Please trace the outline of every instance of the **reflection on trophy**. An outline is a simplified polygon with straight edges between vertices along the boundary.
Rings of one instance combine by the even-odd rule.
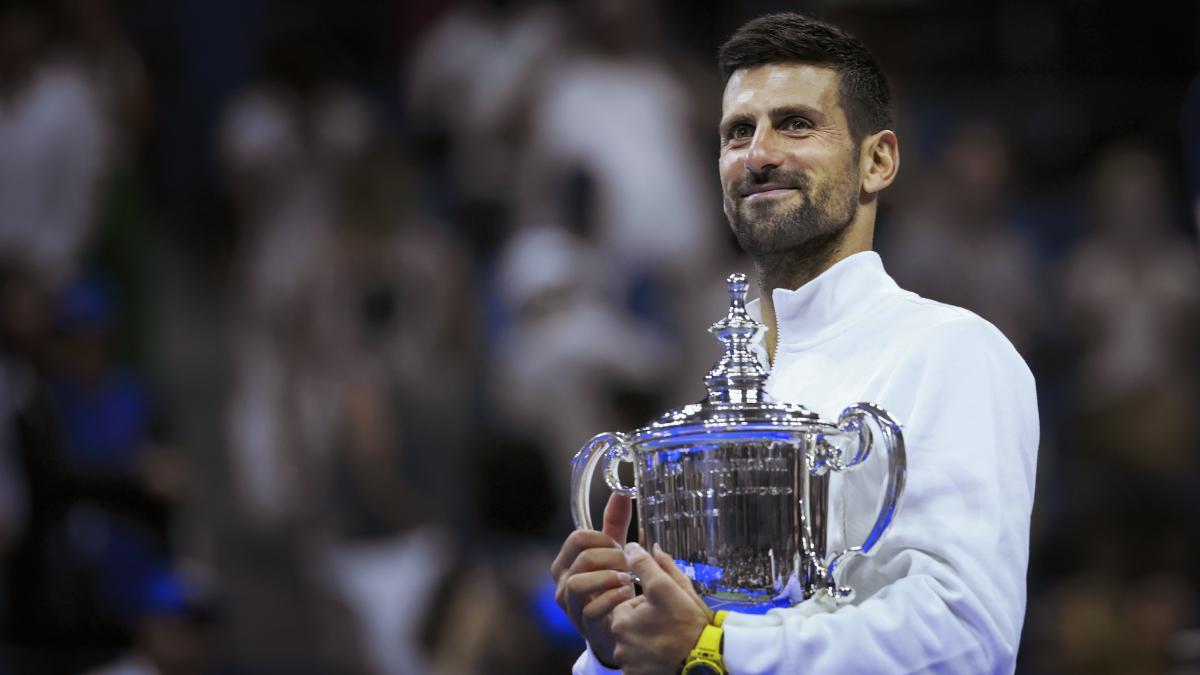
[[[640,541],[647,548],[656,543],[672,556],[711,608],[761,613],[775,607],[791,606],[822,591],[841,601],[851,599],[854,590],[837,582],[842,563],[850,556],[869,554],[893,520],[905,483],[905,449],[900,427],[884,409],[865,402],[845,408],[836,423],[825,421],[801,405],[772,402],[764,390],[767,373],[751,349],[751,342],[763,328],[745,310],[746,275],[734,274],[728,278],[731,305],[726,316],[710,328],[726,351],[706,377],[707,397],[703,402],[671,410],[647,426],[628,433],[603,433],[590,440],[574,457],[571,493],[575,526],[591,529],[590,486],[598,464],[610,489],[637,497]],[[857,546],[832,552],[827,549],[830,472],[854,470],[879,446],[886,454],[888,468],[881,509],[866,538]],[[623,462],[633,463],[634,487],[623,486],[617,470]]]

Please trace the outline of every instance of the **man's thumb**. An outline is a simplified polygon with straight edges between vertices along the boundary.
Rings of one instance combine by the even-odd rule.
[[[632,500],[630,496],[614,492],[611,496],[605,509],[602,529],[603,533],[609,536],[620,546],[625,543],[632,514]]]

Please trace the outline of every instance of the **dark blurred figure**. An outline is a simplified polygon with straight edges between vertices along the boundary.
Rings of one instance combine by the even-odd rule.
[[[312,471],[311,463],[326,454],[337,419],[326,400],[337,395],[345,362],[352,352],[352,317],[346,301],[346,271],[339,230],[344,220],[346,175],[370,142],[371,119],[362,97],[328,73],[318,52],[306,43],[311,31],[286,31],[270,42],[264,54],[262,79],[229,102],[220,141],[241,229],[233,278],[235,382],[230,421],[236,492],[250,517],[262,523],[295,520],[308,508],[318,506],[300,493],[307,482],[293,472]],[[276,425],[274,416],[282,412],[288,419]],[[281,466],[292,476],[272,473]]]
[[[1105,568],[1101,561],[1095,570],[1083,569],[1031,603],[1028,630],[1031,646],[1019,667],[1022,672],[1052,675],[1137,675],[1182,674],[1195,672],[1183,666],[1195,664],[1195,627],[1200,619],[1196,612],[1195,587],[1176,574],[1164,573],[1124,576]],[[1176,654],[1173,646],[1189,636],[1192,642],[1190,660],[1185,653]]]
[[[344,220],[346,175],[370,142],[371,119],[363,99],[328,68],[336,56],[315,26],[295,25],[278,30],[264,45],[257,80],[227,103],[219,141],[240,229],[232,277],[230,338],[232,379],[225,415],[229,473],[221,482],[231,486],[231,500],[216,513],[218,570],[230,588],[230,640],[235,659],[263,672],[363,672],[364,667],[357,628],[320,568],[337,531],[332,478],[346,441],[354,328],[340,228]]]
[[[213,634],[216,610],[206,590],[202,588],[196,576],[164,567],[147,576],[142,585],[133,648],[114,662],[92,671],[86,675],[201,675],[212,672],[216,660],[213,655],[214,638]]]
[[[31,440],[29,435],[49,438],[53,419],[50,413],[49,392],[44,379],[45,347],[50,335],[50,323],[46,293],[20,265],[0,265],[0,550],[0,560],[6,560],[7,555],[26,527],[29,516],[29,496],[20,457],[23,445]],[[7,590],[0,585],[0,594]]]
[[[5,570],[9,595],[4,618],[4,633],[18,671],[71,673],[104,660],[128,644],[133,634],[142,583],[152,570],[170,557],[169,528],[177,482],[156,480],[175,471],[162,469],[172,462],[155,444],[156,408],[149,393],[136,376],[110,362],[109,328],[116,310],[115,301],[102,281],[90,280],[69,285],[50,306],[46,322],[55,329],[36,343],[28,342],[40,319],[5,326],[10,358],[24,359],[28,389],[16,411],[16,444],[29,499],[29,520]],[[29,302],[19,296],[31,293],[28,280],[10,279],[5,294],[11,303]]]
[[[144,61],[127,34],[112,0],[56,0],[62,31],[60,50],[64,59],[72,63],[87,82],[102,115],[110,139],[103,179],[98,187],[94,231],[84,264],[90,269],[99,270],[112,282],[122,300],[122,311],[113,332],[118,356],[128,364],[148,369],[152,364],[153,318],[150,307],[154,286],[151,265],[157,236],[141,160],[154,122],[154,103]]]
[[[1200,336],[1200,277],[1194,245],[1176,228],[1163,159],[1148,146],[1121,142],[1105,149],[1093,164],[1088,206],[1093,229],[1066,261],[1063,277],[1064,307],[1079,357],[1071,395],[1073,406],[1065,427],[1060,479],[1052,496],[1061,512],[1050,526],[1054,534],[1041,553],[1040,574],[1047,590],[1031,599],[1027,669],[1037,673],[1172,673],[1185,662],[1174,646],[1196,629],[1200,555],[1193,533],[1200,508],[1197,474],[1198,436],[1190,414],[1197,404],[1197,341]]]

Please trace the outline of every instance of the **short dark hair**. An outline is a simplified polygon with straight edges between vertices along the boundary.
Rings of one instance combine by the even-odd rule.
[[[852,137],[859,142],[867,135],[890,127],[892,123],[889,86],[873,57],[861,41],[837,27],[801,14],[788,12],[771,14],[754,19],[742,26],[719,48],[718,63],[723,80],[727,82],[736,70],[764,65],[795,63],[831,67],[839,75],[839,91]]]

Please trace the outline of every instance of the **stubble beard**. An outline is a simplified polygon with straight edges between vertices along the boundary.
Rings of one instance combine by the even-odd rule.
[[[734,234],[740,245],[754,262],[760,283],[765,288],[798,287],[826,266],[845,236],[857,213],[857,183],[848,171],[828,183],[814,188],[808,176],[773,173],[754,182],[763,183],[772,181],[797,187],[799,193],[787,203],[753,203],[725,195],[725,210]]]

